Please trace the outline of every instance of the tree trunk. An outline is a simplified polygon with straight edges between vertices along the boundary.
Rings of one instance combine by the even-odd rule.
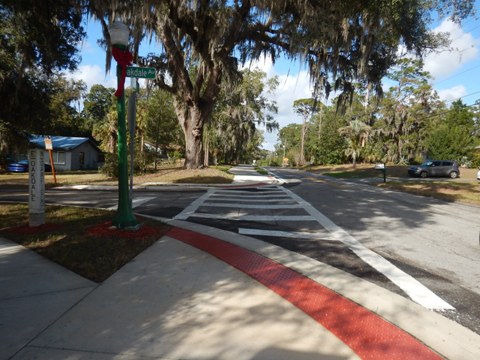
[[[307,127],[306,122],[306,117],[304,117],[303,120],[303,124],[301,129],[300,156],[299,161],[299,165],[301,166],[305,165],[304,145]]]
[[[209,108],[207,107],[200,107],[195,104],[190,104],[182,99],[175,99],[174,104],[177,115],[185,136],[185,158],[184,169],[197,169],[203,167],[203,130],[206,119],[210,113]]]
[[[198,128],[186,133],[185,136],[186,146],[185,151],[186,149],[184,168],[187,169],[196,169],[200,168],[203,164],[203,153],[202,148],[203,148],[201,131],[204,129]]]

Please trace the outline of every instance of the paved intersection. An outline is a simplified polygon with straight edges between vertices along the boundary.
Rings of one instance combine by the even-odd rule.
[[[359,259],[375,269],[386,277],[414,301],[428,309],[441,310],[453,310],[454,308],[416,280],[376,253],[367,248],[321,213],[306,201],[288,189],[277,186],[266,186],[247,190],[229,189],[210,189],[174,218],[178,220],[187,220],[202,223],[201,219],[216,219],[225,222],[233,222],[230,227],[236,228],[236,232],[245,235],[259,237],[260,239],[277,238],[313,239],[322,241],[340,242],[355,254]],[[256,227],[242,227],[235,224],[249,222]],[[289,231],[290,227],[306,229],[303,231]]]

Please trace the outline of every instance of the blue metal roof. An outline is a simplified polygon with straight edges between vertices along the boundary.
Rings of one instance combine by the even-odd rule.
[[[90,142],[89,138],[83,137],[77,137],[55,136],[50,136],[52,143],[53,150],[58,150],[69,151],[73,149],[86,142]],[[29,140],[30,144],[38,148],[45,148],[45,136],[41,135],[35,135],[29,134]],[[96,145],[91,144],[96,148]]]

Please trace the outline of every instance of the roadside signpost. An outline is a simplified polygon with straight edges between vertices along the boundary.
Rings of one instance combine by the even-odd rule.
[[[126,70],[126,77],[142,78],[149,79],[154,79],[156,76],[156,70],[155,68],[147,67],[136,67],[128,66]]]
[[[39,148],[34,148],[29,150],[28,163],[29,161],[29,227],[36,227],[45,223],[45,193],[44,170],[44,150]]]
[[[45,148],[49,153],[50,164],[52,169],[52,173],[54,178],[54,182],[55,184],[57,183],[56,176],[53,159],[52,153],[53,149],[53,146],[51,138],[48,136],[47,135],[44,139],[45,144]]]

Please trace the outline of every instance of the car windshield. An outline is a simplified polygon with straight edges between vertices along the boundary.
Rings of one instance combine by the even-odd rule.
[[[428,167],[432,165],[433,163],[433,161],[427,161],[423,163],[419,166],[425,167]]]

